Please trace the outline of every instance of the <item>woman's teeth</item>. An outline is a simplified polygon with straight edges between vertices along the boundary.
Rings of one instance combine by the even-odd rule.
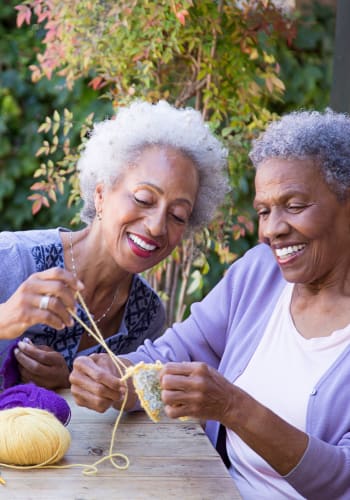
[[[129,238],[138,246],[143,249],[148,251],[152,251],[156,249],[156,245],[149,244],[137,236],[132,234],[129,234]]]
[[[294,254],[301,250],[306,246],[304,245],[294,245],[286,247],[283,248],[275,249],[276,256],[279,258],[285,258],[289,257]]]

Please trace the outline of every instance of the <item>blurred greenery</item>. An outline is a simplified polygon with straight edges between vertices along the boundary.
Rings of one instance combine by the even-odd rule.
[[[190,9],[192,20],[186,17],[185,26],[159,8],[142,14],[143,4],[138,18],[133,19],[133,39],[111,37],[108,31],[99,37],[95,52],[78,47],[68,61],[68,69],[77,72],[69,89],[65,77],[54,72],[52,79],[42,78],[34,83],[29,66],[38,64],[37,55],[44,52],[42,25],[33,23],[17,28],[16,21],[18,0],[8,0],[0,9],[0,230],[17,230],[39,227],[68,226],[76,213],[76,206],[67,206],[72,186],[64,181],[64,193],[56,202],[32,215],[32,202],[28,200],[35,172],[40,171],[43,159],[35,155],[43,143],[43,135],[38,133],[39,125],[57,109],[62,117],[64,108],[72,112],[73,125],[70,137],[72,150],[81,142],[79,132],[89,114],[94,112],[94,120],[99,120],[114,113],[116,105],[137,95],[153,100],[164,97],[178,104],[195,106],[202,109],[230,149],[230,180],[233,188],[230,201],[213,228],[219,236],[205,238],[206,258],[200,252],[195,259],[187,290],[187,305],[199,299],[211,289],[234,258],[239,256],[256,242],[256,221],[252,206],[254,172],[247,161],[250,140],[258,128],[263,128],[275,113],[280,114],[299,108],[323,109],[329,104],[335,24],[335,12],[333,8],[313,2],[310,7],[296,14],[296,37],[284,38],[267,26],[259,32],[257,39],[253,28],[251,32],[252,39],[240,39],[241,33],[235,19],[228,19],[222,31],[214,3],[204,2]],[[108,2],[86,3],[92,6],[89,15],[79,16],[69,12],[73,5],[61,4],[71,22],[76,22],[78,31],[83,33],[88,23],[92,22],[92,13],[99,15],[99,9],[107,8]],[[201,72],[210,84],[202,88],[198,102],[198,93],[187,96],[187,89],[203,78],[196,68],[197,46],[202,50]],[[218,39],[215,57],[211,55],[212,46],[211,33],[216,31]],[[153,24],[144,29],[145,15],[153,15]],[[111,86],[115,81],[112,69],[123,76],[117,86]],[[89,42],[97,36],[90,27]],[[186,75],[193,72],[195,79],[186,81]],[[214,25],[205,27],[209,16]],[[183,77],[183,87],[179,88],[179,77]],[[99,50],[107,57],[102,62]],[[280,72],[276,78],[275,61]],[[201,39],[203,28],[208,33]],[[148,10],[155,3],[147,2]],[[267,92],[265,86],[272,88],[273,92]],[[108,85],[101,90],[100,83]],[[130,53],[122,52],[127,46]],[[279,79],[284,83],[284,91]],[[121,1],[118,8],[125,4]]]
[[[37,52],[43,48],[41,44],[42,34],[38,25],[16,27],[16,0],[8,0],[0,10],[0,208],[1,212],[0,229],[23,229],[32,227],[68,224],[74,213],[74,209],[67,209],[67,193],[48,209],[33,217],[31,213],[31,203],[27,198],[29,189],[33,182],[32,175],[39,165],[39,160],[35,155],[41,143],[42,139],[37,130],[44,117],[52,114],[53,110],[66,107],[73,111],[76,124],[76,137],[78,141],[79,124],[89,112],[94,111],[97,120],[112,113],[111,101],[97,99],[97,94],[82,80],[76,82],[72,90],[68,91],[63,78],[43,79],[34,84],[31,79],[30,65],[35,63]],[[308,108],[323,109],[329,102],[332,73],[332,64],[335,24],[335,10],[329,6],[320,4],[316,1],[298,15],[297,37],[288,44],[282,40],[275,48],[275,55],[280,67],[280,76],[286,87],[282,99],[270,101],[270,110],[280,114],[298,108]],[[251,181],[243,175],[238,183],[240,188],[234,192],[234,203],[239,205],[251,192]],[[244,238],[239,245],[238,252],[244,251],[250,244],[249,237],[247,243]]]
[[[271,103],[271,108],[279,114],[302,108],[322,110],[329,105],[332,80],[332,67],[335,33],[335,8],[315,1],[307,5],[298,13],[297,30],[297,35],[290,45],[282,42],[277,48],[275,56],[281,67],[281,79],[285,82],[286,88],[283,98],[280,102]]]
[[[40,212],[34,218],[31,211],[33,205],[27,198],[30,193],[30,187],[33,183],[33,174],[41,162],[35,155],[41,144],[42,138],[38,132],[39,125],[45,116],[50,115],[54,109],[62,109],[66,106],[74,110],[78,131],[79,121],[83,122],[87,114],[94,111],[97,117],[102,118],[111,113],[111,103],[106,100],[96,100],[96,93],[81,79],[70,92],[66,87],[63,78],[43,79],[35,84],[31,81],[29,66],[35,62],[42,34],[37,26],[23,26],[20,30],[16,26],[16,12],[14,8],[19,2],[15,0],[9,0],[2,4],[0,11],[0,214],[0,230],[18,230],[36,227],[47,227],[59,225],[68,225],[74,213],[74,209],[68,210],[67,205],[68,189],[49,210]]]
[[[169,323],[182,318],[191,302],[205,291],[205,284],[213,285],[213,271],[216,269],[215,280],[232,261],[249,246],[248,238],[254,234],[254,226],[251,221],[251,184],[254,172],[247,159],[250,140],[273,116],[265,104],[282,96],[284,86],[278,75],[278,66],[271,50],[285,37],[291,39],[294,32],[293,24],[271,3],[252,4],[241,10],[234,2],[205,0],[197,3],[187,0],[180,2],[162,0],[146,2],[129,0],[120,0],[117,5],[113,0],[73,0],[69,4],[54,0],[28,0],[19,6],[18,24],[41,25],[45,33],[44,44],[40,49],[35,63],[30,66],[33,78],[37,83],[58,74],[66,78],[67,88],[72,89],[84,78],[89,79],[88,84],[97,91],[96,99],[104,97],[111,102],[115,110],[136,98],[154,101],[164,98],[177,106],[192,106],[198,109],[229,149],[228,170],[232,193],[215,221],[201,234],[196,235],[194,255],[192,239],[188,239],[174,251],[171,257],[148,272],[147,277],[165,300]],[[46,207],[54,205],[64,186],[69,194],[68,205],[80,199],[75,165],[82,146],[72,145],[72,133],[77,131],[74,106],[70,103],[68,107],[57,109],[44,119],[39,129],[44,137],[37,154],[42,161],[34,173],[35,181],[32,197],[34,213],[46,212]],[[85,141],[86,132],[80,138]]]

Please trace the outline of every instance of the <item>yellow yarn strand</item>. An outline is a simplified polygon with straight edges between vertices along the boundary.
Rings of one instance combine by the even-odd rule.
[[[119,470],[124,470],[128,468],[130,464],[129,458],[124,453],[113,453],[114,444],[117,430],[126,405],[128,394],[128,388],[126,383],[126,390],[119,413],[113,428],[109,451],[108,455],[100,459],[90,466],[84,469],[83,473],[86,475],[90,475],[97,472],[96,466],[104,461],[109,459],[112,465]],[[110,349],[106,343],[98,327],[93,319],[83,298],[79,291],[78,291],[76,295],[83,308],[84,309],[93,328],[93,330],[84,323],[74,311],[69,311],[73,318],[84,327],[88,334],[92,336],[105,350],[116,367],[121,377],[123,376],[127,368],[127,367]],[[124,465],[120,465],[113,459],[117,457],[121,458],[125,461]]]

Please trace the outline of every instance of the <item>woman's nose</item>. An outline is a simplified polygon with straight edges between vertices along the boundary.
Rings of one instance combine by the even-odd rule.
[[[145,221],[146,226],[150,235],[155,236],[160,236],[165,234],[167,230],[167,224],[166,213],[162,210],[157,210],[149,213]]]
[[[271,210],[264,221],[260,221],[259,228],[259,235],[261,240],[272,240],[280,236],[288,234],[290,228],[288,223],[281,212],[277,210]]]

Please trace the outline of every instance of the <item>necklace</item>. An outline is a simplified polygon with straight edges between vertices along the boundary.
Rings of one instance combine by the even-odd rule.
[[[77,279],[78,279],[77,270],[76,264],[74,256],[73,247],[72,234],[72,230],[69,234],[70,238],[70,245],[71,263],[73,276]],[[97,324],[103,320],[108,314],[111,310],[115,302],[117,295],[117,293],[118,289],[117,289],[114,294],[111,303],[101,316],[96,319],[94,317],[94,322]]]

